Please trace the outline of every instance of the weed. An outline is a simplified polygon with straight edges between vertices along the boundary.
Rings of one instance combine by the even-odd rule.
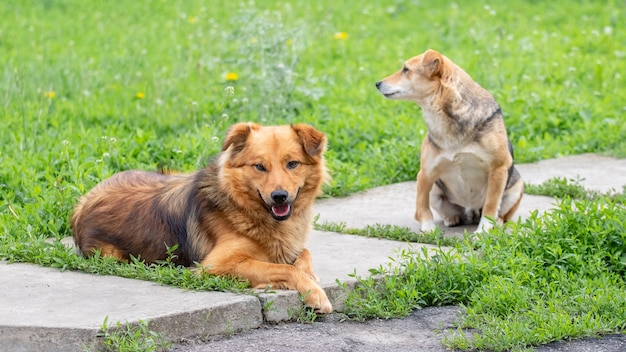
[[[102,344],[104,351],[127,352],[138,352],[165,351],[172,345],[165,338],[155,331],[150,330],[148,321],[144,321],[140,320],[136,326],[127,323],[123,325],[118,321],[113,328],[108,323],[108,317],[106,317],[101,327],[101,332],[97,335],[102,339]]]
[[[311,324],[315,323],[319,317],[317,313],[311,308],[305,305],[304,300],[308,292],[303,295],[298,293],[298,296],[302,304],[301,304],[300,308],[295,309],[289,308],[288,312],[290,317],[293,317],[296,321],[300,323]]]
[[[224,334],[227,336],[232,336],[235,334],[236,330],[232,325],[231,321],[227,321],[227,325],[224,329]]]
[[[266,300],[268,301],[264,301],[263,304],[262,310],[265,311],[276,311],[277,309],[274,305],[275,302],[274,301]]]

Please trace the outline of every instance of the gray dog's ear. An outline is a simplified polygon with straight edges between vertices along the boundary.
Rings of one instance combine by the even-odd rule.
[[[222,147],[222,152],[228,150],[232,145],[233,149],[233,155],[241,151],[244,147],[250,133],[254,130],[258,130],[260,127],[259,125],[252,123],[239,123],[230,127],[224,140]]]
[[[441,54],[434,50],[430,49],[425,52],[423,57],[422,64],[424,68],[424,73],[426,76],[431,78],[436,77],[441,77],[443,70],[443,58]]]
[[[306,124],[297,124],[291,126],[294,131],[297,135],[305,151],[308,155],[312,157],[319,156],[325,151],[327,141],[325,135],[311,126]]]

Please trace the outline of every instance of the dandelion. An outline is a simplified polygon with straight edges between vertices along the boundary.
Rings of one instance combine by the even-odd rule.
[[[250,39],[250,43],[252,44],[256,44],[258,41],[259,40],[255,37],[253,37]]]
[[[197,22],[197,17],[193,16],[191,16],[187,19],[188,23],[193,24]]]
[[[334,38],[337,40],[346,40],[348,38],[348,34],[345,32],[338,32],[334,34]]]
[[[53,91],[48,91],[44,93],[44,97],[48,99],[52,99],[55,98],[55,92]]]
[[[145,93],[140,91],[136,93],[135,96],[136,99],[144,99],[145,97]]]
[[[293,44],[293,40],[291,39],[287,39],[286,43],[289,47],[290,46]]]
[[[232,72],[228,72],[225,77],[226,80],[229,81],[237,81],[238,79],[239,78],[237,73]]]

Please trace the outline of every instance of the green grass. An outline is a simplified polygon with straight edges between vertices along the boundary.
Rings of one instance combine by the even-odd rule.
[[[524,192],[528,194],[550,196],[558,198],[590,199],[605,197],[609,197],[622,202],[626,202],[626,185],[623,186],[623,191],[619,193],[615,190],[605,193],[585,189],[582,183],[585,180],[578,177],[568,179],[561,177],[554,177],[538,185],[532,184],[525,184]]]
[[[524,184],[524,192],[528,194],[550,196],[559,198],[563,198],[567,197],[579,199],[593,196],[591,192],[587,191],[581,183],[583,180],[576,178],[568,179],[560,177],[554,177],[538,185],[530,184]]]
[[[71,235],[68,220],[78,197],[115,172],[132,168],[154,170],[159,167],[187,171],[202,167],[218,150],[226,127],[241,120],[272,124],[309,122],[325,132],[329,140],[327,159],[334,180],[325,189],[325,196],[341,196],[378,185],[414,179],[419,167],[420,144],[426,129],[419,109],[414,103],[385,100],[374,88],[374,82],[399,69],[402,61],[429,48],[437,49],[455,61],[494,95],[502,107],[518,163],[587,152],[626,157],[625,88],[626,59],[623,2],[582,0],[569,2],[511,1],[488,4],[483,1],[443,2],[403,1],[354,3],[323,0],[313,2],[237,1],[133,1],[24,0],[0,2],[0,162],[0,259],[144,279],[197,289],[240,290],[243,284],[227,278],[200,278],[187,269],[166,264],[153,266],[134,261],[126,265],[99,258],[80,259],[58,241]],[[552,289],[509,275],[518,270],[539,268],[537,284],[542,283],[548,270],[532,260],[541,256],[518,251],[545,236],[522,224],[501,240],[491,239],[499,251],[474,260],[486,263],[504,271],[499,281],[470,266],[468,252],[461,257],[440,253],[425,285],[420,276],[389,278],[413,282],[416,286],[386,297],[398,306],[388,308],[390,317],[425,304],[480,303],[475,291],[495,300],[513,286],[525,285],[529,304],[518,307],[519,319],[503,311],[469,322],[488,333],[491,321],[513,338],[529,326],[538,326],[543,315],[522,315],[543,305],[551,315],[561,299],[575,317],[610,318],[616,323],[580,327],[587,334],[621,330],[622,311],[603,300],[606,294],[620,295],[622,274],[597,274],[594,281],[571,282],[556,271]],[[564,243],[577,243],[582,235],[589,242],[576,248],[591,248],[590,230],[606,231],[588,227],[611,214],[593,212],[579,221],[586,225],[564,229],[575,221],[563,214],[548,225],[539,216],[532,224],[547,231],[553,226],[564,231],[557,239]],[[573,253],[564,265],[587,258],[589,270],[600,269],[597,253],[605,253],[617,264],[624,244],[600,241],[595,251]],[[555,315],[556,334],[546,327],[532,337],[523,336],[507,345],[521,345],[583,334],[558,325],[569,317]],[[365,229],[368,235],[424,240],[405,230],[383,226]],[[572,301],[588,298],[597,310],[575,311]],[[583,204],[623,204],[624,196],[607,200],[584,200]],[[480,348],[482,339],[465,339],[462,335],[450,344],[461,347],[464,340]],[[226,81],[226,74],[236,72],[238,80]],[[544,247],[558,252],[549,242]]]
[[[334,232],[343,234],[358,235],[366,237],[381,238],[406,242],[415,242],[431,244],[442,246],[450,246],[458,243],[458,239],[453,237],[444,237],[443,233],[439,228],[430,232],[421,232],[417,233],[410,230],[409,228],[386,224],[367,225],[363,228],[348,228],[345,223],[339,222],[325,222],[319,223],[315,218],[314,225],[315,230]]]
[[[392,262],[371,271],[371,277],[357,277],[357,289],[349,294],[346,304],[347,314],[355,319],[400,317],[423,306],[461,304],[467,309],[459,328],[444,342],[448,347],[466,350],[488,350],[501,351],[524,348],[566,338],[577,338],[626,330],[626,209],[623,202],[608,198],[600,198],[592,200],[562,201],[554,212],[541,216],[535,213],[527,221],[510,224],[479,236],[477,241],[465,240],[452,249],[423,249],[420,253],[405,251]]]
[[[89,258],[84,258],[67,249],[61,242],[56,241],[52,243],[36,240],[32,241],[16,242],[0,247],[0,258],[5,260],[19,262],[26,261],[45,266],[53,267],[62,270],[78,270],[101,275],[111,275],[157,282],[168,285],[194,290],[229,291],[244,293],[252,293],[247,282],[239,280],[233,277],[208,275],[203,271],[176,265],[169,260],[148,264],[134,257],[129,263],[122,263],[109,257],[102,257],[97,254]]]

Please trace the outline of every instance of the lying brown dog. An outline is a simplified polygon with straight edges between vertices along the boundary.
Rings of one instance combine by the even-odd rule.
[[[421,147],[421,168],[417,176],[417,196],[415,219],[420,222],[423,232],[435,229],[431,207],[441,215],[446,226],[478,223],[478,232],[492,227],[491,218],[501,223],[511,219],[519,205],[523,194],[523,180],[513,164],[513,149],[508,137],[500,108],[491,94],[480,86],[465,72],[448,58],[433,50],[429,50],[408,60],[400,71],[376,83],[378,89],[386,98],[413,101],[421,107],[429,131]]]
[[[332,312],[332,306],[313,272],[310,252],[303,247],[312,225],[312,205],[327,177],[323,154],[326,146],[326,139],[323,133],[307,125],[264,127],[250,123],[240,123],[231,127],[224,141],[220,155],[206,168],[195,173],[166,175],[141,171],[127,171],[116,174],[99,184],[80,200],[75,209],[71,222],[76,244],[84,255],[92,255],[97,249],[103,254],[127,261],[131,255],[150,263],[167,258],[167,248],[177,245],[174,260],[177,264],[189,266],[199,263],[209,274],[232,275],[249,281],[252,287],[261,288],[294,289],[302,294],[307,305],[322,313]]]

